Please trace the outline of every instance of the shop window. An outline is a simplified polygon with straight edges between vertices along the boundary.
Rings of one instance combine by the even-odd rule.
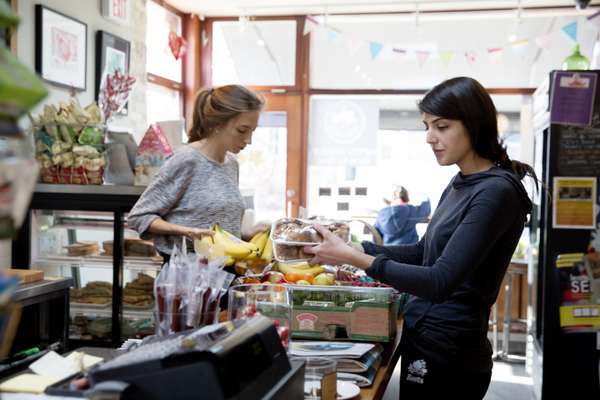
[[[214,86],[229,84],[239,84],[253,86],[291,86],[295,85],[296,49],[296,20],[260,21],[243,21],[218,21],[213,23],[212,70],[212,82]]]
[[[170,11],[153,1],[147,1],[146,55],[147,59],[146,65],[148,73],[179,83],[182,83],[182,59],[176,60],[169,46],[169,32],[173,32],[180,37],[182,33],[182,20],[180,16]]]
[[[347,202],[338,202],[337,205],[337,210],[340,211],[349,211],[349,203]]]
[[[147,111],[147,122],[150,124],[159,121],[174,120],[178,120],[182,119],[182,97],[180,91],[171,89],[157,84],[149,83],[148,82],[146,90],[147,97],[146,101]]]
[[[358,196],[366,196],[367,194],[367,187],[356,187],[355,190],[355,195]]]

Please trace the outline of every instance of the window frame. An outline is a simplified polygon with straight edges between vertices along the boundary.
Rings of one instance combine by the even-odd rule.
[[[168,89],[180,92],[181,106],[182,111],[184,111],[183,105],[185,93],[184,94],[185,76],[185,70],[184,66],[185,62],[182,58],[181,69],[182,82],[180,83],[172,80],[152,73],[146,72],[146,81],[149,83],[162,86]],[[186,15],[172,6],[168,4],[163,0],[149,0],[151,1],[168,11],[176,15],[180,18],[182,27],[182,36],[185,31],[185,20]]]

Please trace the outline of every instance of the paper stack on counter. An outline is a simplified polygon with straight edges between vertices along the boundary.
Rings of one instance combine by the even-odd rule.
[[[336,360],[337,364],[337,372],[338,380],[345,380],[353,382],[360,387],[369,386],[371,385],[381,362],[383,347],[379,344],[344,342],[306,341],[300,341],[294,340],[291,345],[291,355],[299,357],[328,357]]]
[[[62,357],[54,351],[50,351],[38,360],[32,363],[29,368],[34,373],[27,373],[16,376],[0,384],[0,392],[42,393],[44,392],[47,387],[68,377],[88,369],[92,366],[104,360],[99,357],[91,356],[81,352],[73,352],[66,357]]]

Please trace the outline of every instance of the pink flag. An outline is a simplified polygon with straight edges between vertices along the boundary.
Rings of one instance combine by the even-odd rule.
[[[417,50],[416,52],[416,56],[419,66],[422,68],[425,63],[428,59],[430,55],[430,53],[429,51],[425,51]]]
[[[535,39],[536,43],[540,48],[547,49],[550,45],[551,41],[551,37],[550,33],[546,33],[546,34],[540,36]]]
[[[477,60],[477,53],[474,51],[466,51],[465,54],[466,61],[471,65],[473,65]]]

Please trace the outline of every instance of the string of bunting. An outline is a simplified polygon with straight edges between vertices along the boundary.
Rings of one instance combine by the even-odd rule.
[[[446,66],[458,55],[462,54],[467,62],[471,65],[476,63],[480,54],[483,53],[494,59],[501,57],[506,49],[510,49],[519,54],[525,51],[527,45],[532,42],[540,48],[545,49],[550,47],[552,40],[551,35],[555,32],[548,32],[532,38],[523,38],[511,41],[507,45],[503,46],[488,47],[484,49],[452,50],[443,50],[435,51],[427,49],[413,49],[403,48],[379,42],[350,38],[345,33],[334,27],[311,16],[307,16],[306,23],[304,29],[304,35],[310,34],[316,29],[327,29],[328,40],[335,41],[343,36],[346,41],[350,54],[355,54],[363,45],[368,45],[371,58],[373,60],[377,59],[385,48],[391,50],[392,54],[400,56],[414,55],[420,67],[423,67],[432,54],[437,54],[442,64]],[[577,42],[578,24],[576,20],[563,26],[560,30],[569,37],[572,41]]]

